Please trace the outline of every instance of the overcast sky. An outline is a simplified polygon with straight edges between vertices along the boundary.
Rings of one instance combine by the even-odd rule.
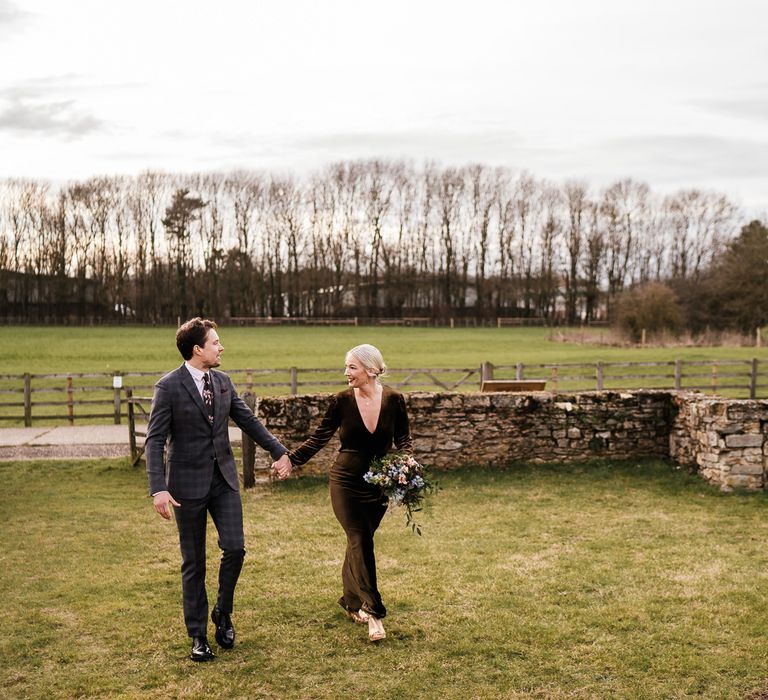
[[[133,174],[149,168],[183,172],[247,168],[305,173],[337,160],[378,157],[457,164],[476,162],[505,166],[558,181],[579,177],[597,188],[622,177],[635,177],[664,192],[692,186],[723,191],[757,215],[768,211],[768,3],[764,0],[211,0],[0,0],[0,176],[28,176],[59,180],[102,174]]]

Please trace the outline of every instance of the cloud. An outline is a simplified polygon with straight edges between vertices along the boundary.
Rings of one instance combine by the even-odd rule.
[[[733,178],[748,179],[768,178],[768,142],[748,139],[727,138],[709,135],[657,135],[622,139],[603,143],[599,148],[601,159],[611,159],[623,163],[629,172],[646,176],[645,173],[654,172],[659,173],[655,179],[689,180]]]
[[[355,132],[310,135],[286,142],[284,146],[291,151],[328,160],[375,157],[435,160],[460,163],[481,162],[493,165],[505,164],[514,167],[527,167],[527,162],[546,156],[547,150],[523,145],[516,133],[502,129],[453,130],[443,129],[413,129],[406,130]]]
[[[10,28],[13,25],[22,22],[32,15],[29,13],[18,8],[15,3],[8,0],[0,0],[0,31]]]
[[[68,139],[78,138],[102,129],[103,123],[95,117],[78,109],[75,99],[58,99],[58,94],[69,92],[67,84],[69,76],[62,78],[48,78],[36,80],[24,85],[11,87],[0,91],[0,131],[7,131],[17,134],[46,135]]]
[[[695,188],[711,190],[724,193],[755,215],[768,210],[765,188],[765,183],[768,179],[768,141],[698,134],[686,135],[659,134],[603,141],[570,152],[570,175],[586,176],[593,184],[606,185],[617,179],[628,177],[647,182],[654,190],[664,192]]]
[[[77,114],[73,108],[74,101],[54,102],[33,104],[22,101],[16,101],[0,113],[0,130],[7,130],[19,133],[45,133],[55,136],[63,136],[67,138],[77,138],[101,129],[102,124],[98,119],[86,114]]]
[[[768,123],[768,94],[763,95],[757,95],[740,98],[709,99],[696,101],[695,105],[708,111],[727,116],[753,120],[763,123]]]

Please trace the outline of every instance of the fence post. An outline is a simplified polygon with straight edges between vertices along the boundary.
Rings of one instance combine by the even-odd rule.
[[[494,373],[494,365],[490,362],[484,361],[481,365],[480,369],[481,381],[492,380]]]
[[[675,390],[682,390],[682,362],[679,358],[675,360],[674,383]]]
[[[553,386],[552,391],[553,395],[557,393],[558,371],[557,366],[552,366],[551,371],[550,380]]]
[[[596,371],[597,391],[603,391],[604,386],[603,363],[602,361],[597,361],[596,366]]]
[[[31,427],[32,423],[31,406],[31,377],[30,373],[24,373],[24,423],[26,427]]]
[[[517,363],[516,364],[516,380],[523,380],[524,376],[524,364],[523,362],[519,362]]]
[[[758,359],[753,357],[751,361],[750,384],[750,399],[755,399],[757,391],[758,363]]]
[[[252,439],[243,430],[242,436],[243,474],[243,483],[245,488],[249,488],[255,486],[255,445]],[[242,394],[242,398],[255,414],[256,406],[256,396],[251,392],[247,391]]]
[[[717,360],[712,364],[711,373],[711,385],[712,393],[717,394],[718,366]]]
[[[67,404],[68,420],[71,426],[74,424],[74,409],[73,402],[74,404],[73,391],[73,383],[72,376],[67,376],[66,384],[67,392]]]
[[[117,371],[113,375],[114,405],[114,424],[119,425],[121,422],[121,399],[122,377]]]
[[[253,380],[252,369],[248,368],[250,369],[246,369],[246,389],[250,392],[253,388]]]
[[[132,400],[132,388],[126,388],[127,415],[129,431],[129,444],[132,463],[135,465],[137,461],[137,451],[135,429],[135,419],[134,408]]]
[[[298,369],[295,367],[291,367],[290,371],[290,375],[291,395],[296,396],[298,393]]]

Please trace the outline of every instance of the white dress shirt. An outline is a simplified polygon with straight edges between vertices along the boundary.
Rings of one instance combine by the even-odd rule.
[[[201,370],[194,367],[185,361],[185,365],[187,369],[190,373],[200,394],[201,398],[203,398],[204,376],[206,373]],[[209,380],[210,382],[210,375]]]

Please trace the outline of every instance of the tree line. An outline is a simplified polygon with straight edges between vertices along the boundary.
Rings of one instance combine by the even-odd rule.
[[[723,193],[689,189],[662,196],[642,182],[627,178],[599,190],[575,179],[561,184],[482,165],[456,167],[375,160],[336,163],[305,177],[248,171],[183,175],[149,171],[134,177],[95,177],[58,186],[38,180],[10,179],[0,182],[0,302],[5,307],[0,316],[35,321],[94,321],[167,323],[196,313],[217,318],[252,316],[365,317],[431,316],[530,317],[571,324],[609,319],[623,290],[649,282],[674,281],[696,286],[736,236],[744,215]]]

